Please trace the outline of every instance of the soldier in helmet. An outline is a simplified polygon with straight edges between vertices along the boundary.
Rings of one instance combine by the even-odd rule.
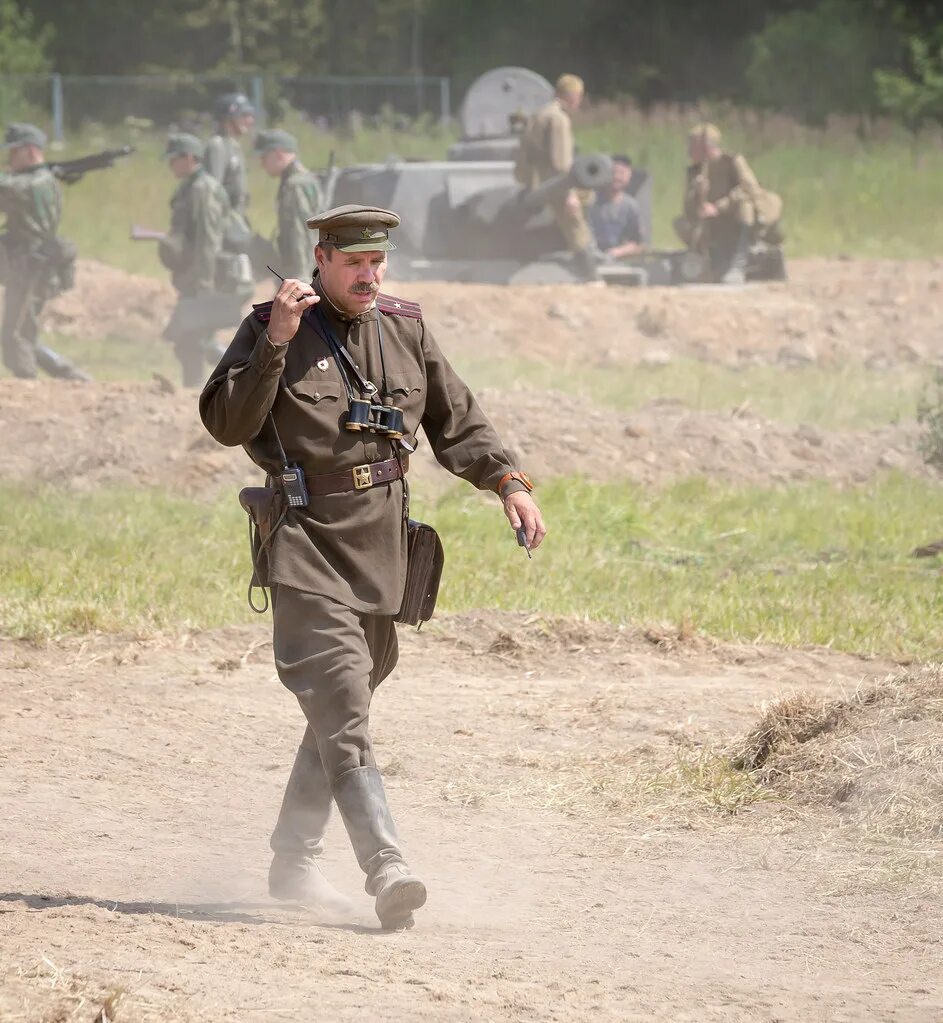
[[[246,163],[240,140],[242,136],[251,132],[255,122],[255,110],[248,97],[241,93],[228,93],[218,98],[215,108],[216,131],[206,144],[203,160],[205,171],[220,182],[225,189],[231,206],[236,213],[245,218],[249,201]]]
[[[309,232],[305,224],[323,205],[322,189],[316,175],[305,168],[298,157],[297,139],[287,131],[273,129],[259,132],[254,147],[259,155],[263,168],[270,176],[280,178],[277,199],[277,225],[276,244],[279,257],[279,271],[286,278],[310,280],[314,264]]]
[[[709,261],[711,279],[723,283],[744,283],[751,246],[756,239],[778,244],[782,239],[779,228],[783,202],[778,195],[762,188],[745,158],[722,150],[722,135],[714,124],[704,123],[692,128],[688,138],[688,153],[690,161],[687,174],[682,216],[675,220],[675,229],[681,239],[689,248],[702,251]]]
[[[523,132],[515,167],[515,177],[526,188],[531,189],[548,180],[570,172],[574,158],[574,143],[571,117],[583,104],[585,89],[582,79],[572,74],[564,74],[557,80],[554,99],[530,118]],[[587,279],[596,279],[599,255],[583,211],[584,201],[590,200],[574,188],[550,205],[555,219],[572,254],[577,272]]]
[[[221,304],[229,308],[228,324],[238,322],[240,299],[226,268],[241,258],[224,252],[224,241],[232,212],[225,188],[206,171],[203,162],[204,145],[192,134],[180,133],[169,136],[164,154],[172,173],[179,183],[172,197],[170,231],[160,240],[159,253],[162,262],[171,272],[172,282],[178,293],[178,303],[163,336],[172,342],[181,367],[184,387],[195,387],[205,383],[205,362],[215,363],[222,352],[211,339],[214,329],[227,325],[226,316],[219,322]]]
[[[398,651],[394,619],[401,606],[406,579],[408,510],[404,473],[421,427],[437,460],[448,470],[498,498],[513,529],[523,528],[528,546],[537,547],[546,533],[527,478],[437,344],[419,304],[380,293],[398,215],[382,208],[348,205],[324,212],[306,221],[318,233],[315,280],[285,279],[274,298],[247,316],[200,397],[201,416],[209,432],[223,445],[243,445],[255,464],[281,480],[283,450],[304,476],[308,501],[298,498],[273,535],[265,581],[272,589],[274,657],[281,682],[295,695],[307,721],[273,834],[269,889],[272,896],[334,911],[345,903],[320,872],[320,859],[331,806],[337,806],[384,928],[408,927],[427,896],[425,886],[406,863],[376,763],[368,724],[372,692],[395,667]],[[351,429],[353,409],[366,403],[402,413],[395,437],[380,427]]]
[[[4,247],[6,267],[3,318],[1,327],[3,364],[17,377],[34,378],[39,368],[55,377],[74,380],[90,380],[88,376],[50,348],[39,343],[39,320],[45,302],[70,286],[74,267],[74,248],[57,237],[62,208],[61,186],[45,163],[46,136],[37,126],[16,122],[7,128],[3,146],[7,150],[10,173],[0,174],[0,211],[6,216],[5,233],[0,240]]]

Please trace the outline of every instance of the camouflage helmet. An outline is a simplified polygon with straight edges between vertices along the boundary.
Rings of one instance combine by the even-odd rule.
[[[33,124],[22,122],[9,124],[6,130],[3,143],[3,149],[11,149],[21,146],[31,145],[43,149],[47,144],[47,136],[42,130]]]
[[[217,121],[224,122],[233,118],[245,115],[255,115],[255,108],[247,96],[240,92],[232,92],[221,95],[215,102],[214,111]]]

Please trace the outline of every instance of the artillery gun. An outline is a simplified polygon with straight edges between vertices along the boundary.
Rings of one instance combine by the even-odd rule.
[[[570,172],[528,191],[514,177],[515,160],[525,120],[553,99],[554,89],[542,75],[521,67],[500,67],[482,74],[467,90],[459,116],[464,138],[451,146],[444,161],[389,159],[385,162],[331,168],[322,178],[328,207],[357,202],[396,210],[403,219],[396,236],[395,276],[401,280],[452,280],[470,283],[525,284],[581,283],[582,279],[546,203],[569,189],[598,190],[611,183],[612,163],[606,154],[578,154]],[[703,270],[703,264],[683,251],[651,251],[626,260],[599,265],[599,277],[607,284],[629,286],[689,283]],[[651,238],[653,178],[644,169],[635,168],[628,189],[638,203],[644,235]]]

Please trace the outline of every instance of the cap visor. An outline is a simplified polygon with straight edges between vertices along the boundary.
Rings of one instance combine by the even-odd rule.
[[[341,244],[335,243],[334,246],[337,250],[344,252],[387,251],[395,250],[396,246],[393,242],[387,240],[382,242],[374,241],[369,241],[347,244]]]

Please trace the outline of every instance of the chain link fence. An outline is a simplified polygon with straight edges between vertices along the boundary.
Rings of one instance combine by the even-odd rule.
[[[451,115],[450,79],[425,76],[379,77],[338,76],[285,78],[256,75],[174,77],[158,75],[114,76],[47,75],[0,76],[0,118],[5,123],[16,120],[33,120],[48,129],[53,140],[62,142],[68,134],[86,131],[95,126],[109,127],[132,123],[143,127],[197,129],[208,124],[216,97],[229,91],[245,92],[255,104],[260,128],[269,119],[280,119],[292,110],[313,123],[329,129],[375,123],[403,126],[417,122],[447,123]]]

